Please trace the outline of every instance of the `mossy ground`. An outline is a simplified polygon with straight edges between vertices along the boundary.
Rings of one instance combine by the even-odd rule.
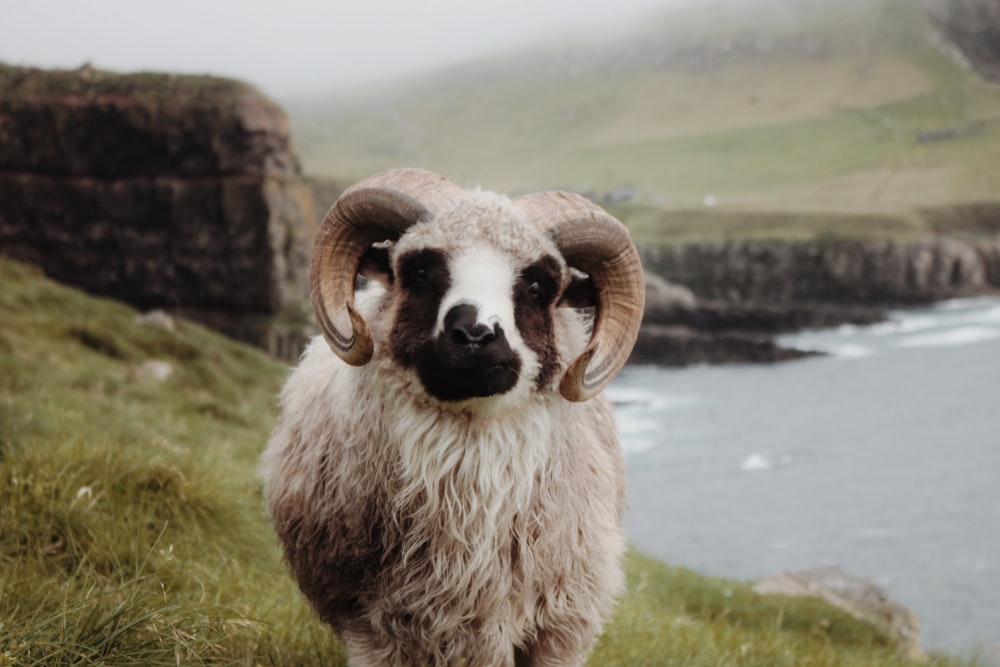
[[[260,353],[181,320],[173,332],[138,323],[130,308],[56,285],[28,266],[0,261],[0,665],[344,665],[339,644],[305,605],[286,570],[266,518],[256,474],[256,460],[275,418],[275,396],[287,369]],[[707,578],[632,554],[628,563],[628,592],[590,665],[648,665],[875,666],[905,664],[873,629],[817,601],[766,599],[753,594],[746,583]],[[148,359],[168,361],[175,371],[164,383],[142,379],[137,367]],[[944,666],[972,664],[942,657],[931,663]]]
[[[0,93],[11,98],[22,97],[29,99],[38,97],[49,98],[67,95],[93,97],[98,95],[123,97],[152,106],[176,107],[182,104],[218,107],[241,95],[253,92],[253,87],[239,80],[205,75],[180,75],[163,72],[141,72],[122,74],[94,69],[88,65],[72,70],[41,70],[34,68],[0,64]]]

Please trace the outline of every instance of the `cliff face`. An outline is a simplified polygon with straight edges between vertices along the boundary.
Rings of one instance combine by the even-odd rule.
[[[888,306],[922,303],[949,298],[1000,292],[1000,235],[988,240],[964,241],[944,236],[911,242],[809,242],[753,241],[641,247],[640,252],[647,275],[647,299],[644,323],[630,362],[681,366],[693,363],[774,362],[802,357],[804,352],[782,348],[774,337],[778,333],[848,324],[869,324],[883,320]],[[687,299],[657,298],[657,291],[649,289],[652,275],[689,288]]]
[[[819,302],[838,304],[909,304],[1000,291],[1000,238],[993,240],[967,241],[944,237],[916,241],[820,242],[739,241],[720,243],[643,247],[641,252],[646,269],[670,281],[687,286],[699,298],[762,303]]]
[[[0,253],[39,265],[53,278],[145,308],[160,307],[177,310],[247,339],[264,335],[254,322],[268,318],[307,294],[309,245],[313,236],[311,196],[292,153],[287,119],[279,107],[245,84],[221,79],[154,74],[112,75],[87,69],[62,72],[0,67]]]
[[[922,0],[925,12],[947,40],[956,48],[975,70],[985,78],[994,81],[1000,81],[1000,5],[994,0]]]

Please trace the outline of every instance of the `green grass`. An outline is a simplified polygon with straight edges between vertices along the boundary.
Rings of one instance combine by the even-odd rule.
[[[30,98],[47,95],[124,96],[144,104],[175,107],[185,104],[191,106],[203,105],[215,109],[241,95],[256,92],[252,86],[238,80],[205,75],[183,75],[155,72],[142,72],[127,74],[112,73],[87,67],[73,70],[44,70],[45,76],[37,76],[41,70],[28,67],[11,66],[0,63],[0,93],[6,96]]]
[[[257,456],[274,421],[274,400],[286,369],[257,351],[181,320],[175,333],[135,323],[135,312],[117,303],[89,297],[46,281],[31,268],[0,261],[0,506],[0,665],[342,664],[335,640],[310,614],[286,572],[264,516],[255,470]],[[175,373],[164,383],[139,379],[135,370],[148,358],[171,362]]]
[[[929,235],[933,227],[922,218],[885,213],[864,213],[848,214],[833,212],[782,212],[736,211],[707,208],[669,211],[639,204],[626,203],[607,206],[610,212],[625,223],[637,244],[658,245],[686,243],[722,242],[735,239],[746,240],[775,240],[788,241],[845,240],[859,241],[892,238],[900,241],[921,238]],[[968,217],[967,209],[963,208],[954,212],[954,217],[962,219]],[[971,229],[969,235],[976,236],[979,230]]]
[[[181,320],[173,332],[138,324],[130,308],[51,283],[28,266],[0,260],[0,539],[0,665],[344,665],[339,644],[304,603],[285,568],[263,510],[255,463],[274,421],[275,395],[287,369],[258,352]],[[590,664],[629,667],[640,665],[880,666],[906,664],[871,627],[817,601],[758,597],[746,583],[713,579],[631,554],[628,563],[628,593]],[[175,371],[164,383],[141,379],[136,368],[147,359],[167,360]],[[950,667],[972,663],[937,656],[931,664]]]

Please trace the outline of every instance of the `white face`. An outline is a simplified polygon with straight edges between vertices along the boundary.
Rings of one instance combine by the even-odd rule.
[[[516,276],[510,261],[494,249],[487,247],[476,247],[449,260],[450,285],[441,302],[438,315],[436,332],[439,336],[444,330],[445,314],[458,304],[465,304],[475,307],[477,315],[477,323],[492,328],[498,325],[510,336],[516,329],[514,319],[513,292],[512,286]]]

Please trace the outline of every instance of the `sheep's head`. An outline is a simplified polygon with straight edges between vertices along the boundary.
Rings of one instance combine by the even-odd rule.
[[[415,370],[427,392],[445,402],[504,394],[525,377],[542,388],[564,367],[558,390],[569,401],[584,401],[599,393],[623,366],[636,339],[643,309],[644,285],[639,257],[624,225],[585,198],[563,192],[542,192],[511,200],[490,194],[467,192],[441,177],[420,169],[399,169],[378,174],[348,189],[326,215],[317,237],[312,267],[312,297],[320,326],[332,350],[350,365],[366,365],[376,349],[371,330],[354,304],[355,278],[360,272],[383,283],[389,291],[392,327],[387,351],[399,365]],[[592,299],[594,322],[589,343],[568,365],[557,357],[553,321],[557,307],[580,307],[582,294]]]

